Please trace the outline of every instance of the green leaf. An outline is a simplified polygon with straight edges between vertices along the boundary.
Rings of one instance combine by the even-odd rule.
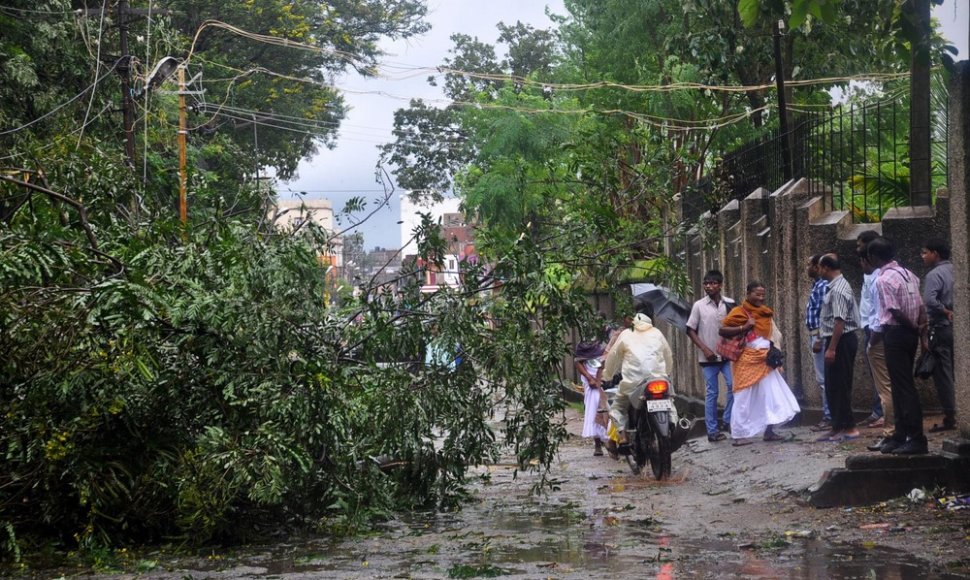
[[[140,373],[146,380],[151,381],[155,381],[155,375],[145,362],[140,358],[136,358],[135,361],[136,366]]]
[[[793,2],[791,10],[791,15],[789,19],[789,26],[793,31],[801,27],[807,19],[808,7],[808,2],[804,1],[799,1]]]
[[[739,0],[738,5],[738,10],[743,24],[747,27],[753,27],[759,19],[761,10],[760,0]]]

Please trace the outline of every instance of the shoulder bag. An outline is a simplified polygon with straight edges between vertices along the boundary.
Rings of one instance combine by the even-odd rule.
[[[720,336],[715,349],[716,352],[722,359],[733,362],[738,360],[745,345],[745,332],[733,337],[728,337]],[[749,321],[751,317],[749,313]]]

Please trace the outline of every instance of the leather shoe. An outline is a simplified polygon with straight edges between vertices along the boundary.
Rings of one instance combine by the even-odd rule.
[[[866,446],[869,451],[880,451],[883,444],[889,440],[883,437],[876,440],[871,444]]]
[[[708,442],[716,442],[721,441],[726,439],[726,435],[721,432],[716,433],[708,435]]]
[[[915,439],[911,438],[891,452],[895,455],[920,455],[928,453],[928,446],[925,439]]]
[[[905,442],[896,439],[890,438],[885,440],[879,450],[882,454],[889,454],[894,452],[897,448],[901,447]]]

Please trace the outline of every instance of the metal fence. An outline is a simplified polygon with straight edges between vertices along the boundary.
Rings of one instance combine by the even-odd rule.
[[[908,102],[901,98],[863,105],[845,106],[814,114],[813,127],[807,146],[805,176],[809,178],[813,193],[822,195],[826,209],[849,211],[856,223],[877,222],[891,208],[912,205],[909,154],[910,119]],[[945,103],[943,107],[935,107],[931,115],[931,193],[946,185],[948,113]]]
[[[689,187],[682,196],[684,218],[693,221],[705,210],[716,210],[732,199],[742,199],[760,186],[772,192],[784,184],[783,143],[787,138],[792,160],[792,178],[808,178],[811,193],[822,196],[826,209],[850,211],[854,223],[877,222],[891,208],[911,205],[909,161],[909,106],[907,97],[896,97],[873,103],[845,105],[820,111],[793,113],[790,132],[783,134],[776,130],[725,155],[710,177]],[[931,193],[946,185],[948,116],[945,91],[935,90],[933,94],[930,132],[931,136]]]

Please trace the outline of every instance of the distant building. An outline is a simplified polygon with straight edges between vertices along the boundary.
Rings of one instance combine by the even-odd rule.
[[[420,213],[430,213],[433,219],[438,220],[442,219],[445,214],[459,214],[460,199],[448,198],[439,203],[427,204],[421,204],[413,202],[405,195],[401,195],[401,230],[401,252],[404,257],[416,255],[418,253],[416,244],[413,239],[414,233],[421,222]]]
[[[339,269],[343,266],[343,242],[341,238],[335,235],[335,219],[332,202],[326,199],[297,199],[281,200],[277,199],[268,216],[278,230],[289,232],[298,231],[310,222],[320,227],[330,234],[330,240],[327,248],[322,248],[318,257],[321,263]]]
[[[278,228],[291,231],[300,227],[308,220],[330,232],[334,233],[334,212],[331,200],[321,199],[304,200],[300,199],[292,199],[290,200],[277,200],[270,216],[275,222]]]
[[[425,205],[415,204],[402,196],[401,211],[402,256],[405,261],[414,260],[422,280],[422,292],[435,292],[441,287],[459,287],[461,280],[461,263],[468,261],[476,262],[478,258],[474,244],[474,227],[459,210],[459,199],[447,199],[437,204]],[[440,233],[446,244],[446,253],[442,258],[442,267],[432,263],[426,263],[417,256],[417,245],[412,239],[416,228],[420,223],[420,213],[428,213],[439,221]]]

